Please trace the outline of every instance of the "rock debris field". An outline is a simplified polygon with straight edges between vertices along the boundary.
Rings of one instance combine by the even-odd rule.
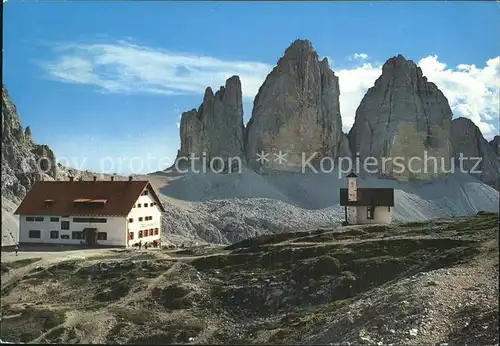
[[[208,242],[212,243],[229,244],[262,234],[273,234],[291,231],[333,227],[340,224],[344,218],[343,208],[339,204],[339,189],[348,186],[345,178],[338,178],[338,173],[326,174],[308,174],[283,172],[267,174],[258,174],[246,168],[241,173],[225,174],[207,173],[203,174],[151,175],[147,177],[161,194],[167,210],[164,216],[165,222],[165,241],[179,245]],[[395,180],[367,177],[358,179],[359,187],[387,187],[395,189],[394,222],[406,222],[474,214],[480,211],[498,212],[499,204],[498,191],[465,174],[455,173],[445,179],[423,182],[399,182]]]

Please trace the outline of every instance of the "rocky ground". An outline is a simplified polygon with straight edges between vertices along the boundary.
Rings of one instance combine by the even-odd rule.
[[[228,244],[264,234],[273,234],[303,229],[329,228],[340,225],[344,217],[343,210],[339,204],[338,190],[348,185],[345,178],[339,179],[336,174],[309,174],[279,173],[260,175],[245,169],[242,173],[224,174],[188,174],[176,176],[152,175],[146,176],[159,192],[166,207],[164,241],[175,244],[203,242]],[[404,222],[474,214],[480,211],[498,211],[498,191],[465,174],[456,173],[445,179],[428,182],[398,182],[394,180],[367,177],[358,180],[361,187],[388,187],[395,189],[394,221]]]
[[[481,213],[473,216],[388,226],[382,225],[358,226],[261,236],[227,246],[208,245],[176,250],[105,250],[80,257],[80,252],[70,259],[48,253],[23,253],[17,258],[11,253],[2,253],[1,340],[13,342],[161,344],[170,343],[218,343],[247,344],[268,343],[402,345],[470,344],[498,345],[498,213]]]

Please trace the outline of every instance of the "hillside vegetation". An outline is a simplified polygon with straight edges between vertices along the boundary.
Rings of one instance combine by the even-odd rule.
[[[49,261],[48,257],[2,262],[1,339],[10,342],[162,344],[169,343],[299,343],[432,344],[441,343],[498,344],[498,214],[481,213],[473,216],[397,225],[354,226],[332,229],[261,236],[224,247],[212,245],[173,250],[110,250],[96,257],[81,260]]]

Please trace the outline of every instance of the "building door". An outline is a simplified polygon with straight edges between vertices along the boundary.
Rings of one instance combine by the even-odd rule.
[[[85,228],[83,231],[84,236],[86,245],[91,246],[93,246],[97,244],[97,229],[95,228]]]

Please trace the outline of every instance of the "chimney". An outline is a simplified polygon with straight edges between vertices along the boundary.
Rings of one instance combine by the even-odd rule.
[[[114,181],[114,176],[112,176],[110,177],[111,181]]]
[[[69,179],[70,182],[73,182],[74,178],[73,176],[70,176]]]
[[[132,181],[133,177],[131,176],[129,176],[128,181]]]
[[[96,176],[93,176],[93,181],[96,182],[97,178]]]

